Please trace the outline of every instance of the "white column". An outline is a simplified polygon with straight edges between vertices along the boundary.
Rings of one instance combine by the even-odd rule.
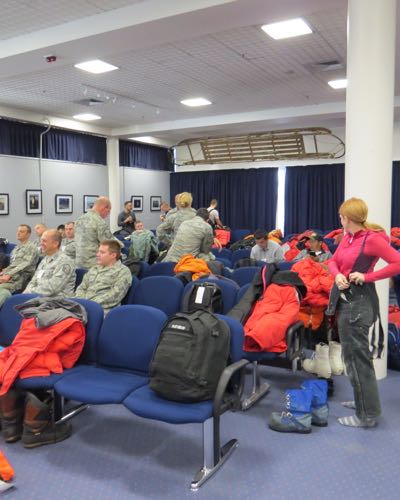
[[[396,0],[367,1],[363,0],[349,0],[348,5],[347,77],[348,83],[346,101],[346,155],[345,178],[345,197],[357,196],[364,199],[369,207],[368,219],[383,226],[390,231],[393,124],[396,14]],[[385,330],[387,330],[388,300],[388,279],[377,284],[382,320]],[[376,362],[375,368],[378,379],[386,376],[386,351],[384,357]]]
[[[107,159],[108,175],[109,197],[112,205],[112,209],[110,215],[110,227],[112,232],[113,232],[119,229],[117,225],[117,219],[118,215],[121,210],[120,181],[119,153],[119,139],[109,137],[107,140]]]

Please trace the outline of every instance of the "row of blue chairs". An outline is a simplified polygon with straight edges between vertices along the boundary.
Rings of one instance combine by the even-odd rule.
[[[239,408],[244,384],[244,368],[249,362],[243,358],[242,346],[243,342],[243,328],[236,320],[223,316],[218,316],[228,324],[231,334],[230,363],[222,374],[214,399],[196,403],[183,403],[165,400],[149,388],[149,365],[161,331],[167,317],[162,311],[145,305],[128,305],[119,307],[111,311],[103,321],[103,309],[96,303],[82,299],[75,299],[86,308],[88,315],[85,345],[81,356],[75,367],[66,370],[61,374],[53,374],[47,377],[34,377],[17,380],[16,386],[24,390],[44,389],[53,391],[60,420],[65,421],[84,409],[89,405],[110,404],[122,404],[135,415],[144,418],[174,424],[200,423],[203,428],[203,464],[191,483],[191,489],[195,490],[217,471],[238,445],[237,439],[232,439],[221,447],[220,441],[220,419],[222,414],[229,410]],[[7,300],[0,312],[0,344],[9,345],[19,329],[21,318],[14,310],[14,306],[32,297],[28,295],[16,295]],[[81,404],[69,412],[60,415],[64,400],[76,401]]]

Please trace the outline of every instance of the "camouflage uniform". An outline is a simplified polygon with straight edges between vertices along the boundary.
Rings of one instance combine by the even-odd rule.
[[[8,297],[13,293],[23,290],[34,273],[38,259],[38,251],[35,243],[28,241],[26,243],[17,245],[12,251],[10,258],[10,265],[2,271],[2,274],[11,276],[11,280],[5,283],[0,284],[0,307]]]
[[[75,261],[76,255],[76,249],[75,240],[73,239],[69,239],[65,238],[62,240],[61,249],[62,251],[73,260]]]
[[[50,256],[45,256],[40,263],[32,279],[27,286],[23,293],[37,293],[46,296],[55,296],[68,297],[73,296],[76,278],[74,262],[66,255],[62,251],[58,251]]]
[[[89,210],[88,212],[79,217],[75,224],[76,267],[88,269],[96,265],[96,254],[101,241],[114,238],[105,220],[100,217],[97,212],[93,210]]]
[[[169,246],[173,242],[178,230],[180,226],[184,221],[192,219],[196,216],[196,210],[190,207],[185,208],[181,208],[172,214],[167,216],[166,220],[158,226],[156,231],[158,237],[160,241]]]
[[[83,298],[95,301],[103,307],[105,314],[112,308],[120,305],[121,301],[125,296],[132,283],[131,271],[119,261],[117,261],[113,266],[105,266],[97,265],[91,268],[84,276],[82,282],[77,289],[75,293],[75,297]]]
[[[129,248],[129,257],[141,259],[139,260],[143,261],[148,262],[151,254],[158,256],[159,253],[158,248],[158,240],[151,230],[144,229],[142,230],[137,230],[132,234],[131,239],[131,245]]]
[[[180,226],[175,238],[164,260],[165,261],[169,261],[178,262],[184,254],[190,254],[197,258],[201,258],[205,260],[212,260],[215,258],[210,251],[214,240],[212,227],[200,217],[197,216],[189,220],[184,221]]]

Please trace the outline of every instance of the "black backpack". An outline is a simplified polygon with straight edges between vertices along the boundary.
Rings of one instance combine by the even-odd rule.
[[[235,269],[243,267],[252,267],[257,266],[257,260],[249,257],[241,259],[240,259],[235,263],[234,268]]]
[[[195,282],[190,290],[185,293],[182,304],[182,312],[189,313],[199,310],[206,310],[213,313],[223,313],[223,303],[221,289],[216,283],[206,281],[204,282]]]
[[[161,396],[170,400],[182,402],[197,402],[212,399],[215,394],[220,376],[227,364],[230,350],[230,330],[227,324],[209,312],[202,310],[190,314],[178,313],[169,320],[163,329],[150,366],[150,387]]]

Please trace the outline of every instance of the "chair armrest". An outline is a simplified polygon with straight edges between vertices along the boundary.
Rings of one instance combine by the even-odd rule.
[[[286,334],[287,351],[286,356],[289,360],[293,360],[294,354],[298,354],[295,351],[295,338],[300,335],[300,351],[303,343],[304,325],[302,321],[297,321],[289,327]]]
[[[240,381],[234,395],[230,400],[228,406],[230,406],[240,399],[241,394],[243,390],[244,382],[244,375],[245,373],[244,368],[249,362],[248,360],[242,359],[225,368],[220,377],[217,388],[213,403],[213,416],[215,417],[220,415],[226,408],[224,404],[224,397],[228,384],[235,373],[241,370],[242,372],[240,375]]]

